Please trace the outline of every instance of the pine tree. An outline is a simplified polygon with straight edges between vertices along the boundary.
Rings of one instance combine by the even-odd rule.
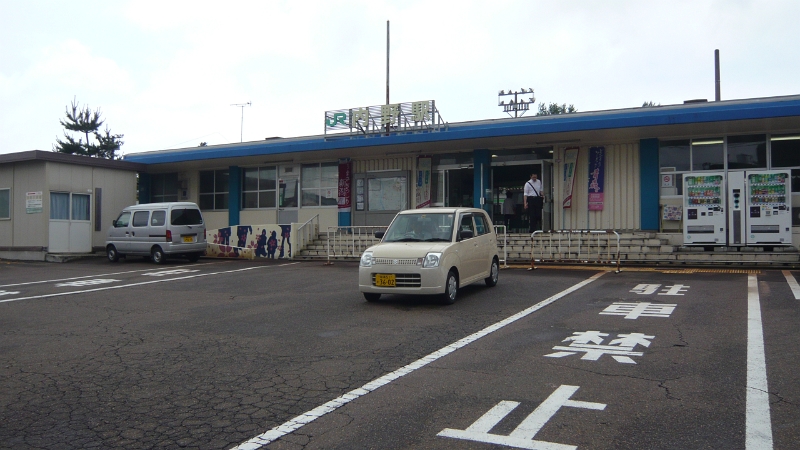
[[[110,159],[120,159],[116,153],[123,143],[122,139],[124,135],[111,133],[107,125],[103,133],[99,133],[100,126],[104,124],[100,109],[93,111],[86,105],[82,109],[74,99],[69,107],[65,108],[66,120],[60,119],[60,123],[65,129],[63,141],[57,138],[52,151],[63,153]],[[80,137],[76,140],[67,131],[84,134],[85,141]],[[90,135],[94,136],[94,144],[90,139]]]
[[[565,104],[560,105],[556,103],[551,103],[546,107],[544,103],[540,103],[538,107],[537,116],[553,115],[573,113],[577,112],[577,109],[571,104],[568,106]]]

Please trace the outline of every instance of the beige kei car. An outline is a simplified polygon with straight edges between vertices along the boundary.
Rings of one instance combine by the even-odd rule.
[[[385,232],[377,232],[375,236],[382,239],[380,243],[369,248],[362,254],[359,270],[359,288],[368,302],[376,301],[384,294],[431,294],[440,295],[445,303],[451,304],[455,301],[459,287],[481,280],[491,287],[497,284],[499,273],[499,260],[496,236],[493,225],[485,211],[475,208],[427,208],[399,212]]]

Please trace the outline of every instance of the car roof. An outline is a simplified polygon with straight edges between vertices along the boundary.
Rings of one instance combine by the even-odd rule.
[[[130,210],[139,210],[162,209],[167,209],[170,207],[186,207],[198,209],[200,208],[193,202],[162,202],[160,203],[147,203],[129,206],[123,209]]]
[[[455,207],[429,207],[425,208],[406,210],[402,211],[398,214],[419,214],[442,213],[450,213],[473,212],[485,212],[481,209],[477,208]]]

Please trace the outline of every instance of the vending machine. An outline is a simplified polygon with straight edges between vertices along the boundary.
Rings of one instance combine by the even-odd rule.
[[[701,174],[685,174],[683,178],[684,218],[684,245],[726,245],[726,218],[724,210],[725,204],[724,173],[703,173]]]
[[[746,243],[750,245],[755,244],[790,245],[792,241],[791,230],[792,225],[791,204],[791,178],[788,170],[778,171],[745,171],[747,193],[746,197],[747,203]]]

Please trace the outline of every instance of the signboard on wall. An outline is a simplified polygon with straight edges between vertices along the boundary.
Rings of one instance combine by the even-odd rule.
[[[338,179],[338,212],[351,212],[351,191],[352,165],[349,160],[340,160],[338,167],[339,176]]]
[[[431,157],[425,157],[419,156],[417,164],[416,191],[416,208],[423,208],[431,206],[431,173],[432,161]]]
[[[26,214],[43,213],[43,194],[40,190],[39,192],[26,192]]]
[[[602,211],[604,206],[604,182],[605,160],[605,147],[593,147],[589,149],[589,169],[588,202],[588,211]]]
[[[446,126],[440,116],[433,100],[410,102],[335,110],[325,112],[325,135],[333,133],[367,134],[387,132],[387,126],[389,131],[438,131],[442,125]]]
[[[562,182],[563,188],[562,203],[562,207],[566,209],[571,207],[573,190],[574,186],[575,172],[579,151],[579,147],[565,148],[565,153],[563,167],[563,175]]]

